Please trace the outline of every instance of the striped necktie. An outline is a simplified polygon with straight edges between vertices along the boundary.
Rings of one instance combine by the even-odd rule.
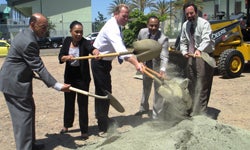
[[[189,49],[189,53],[193,54],[195,50],[195,45],[194,34],[195,30],[194,25],[192,22],[190,25],[190,31],[189,29],[190,35],[190,40]]]

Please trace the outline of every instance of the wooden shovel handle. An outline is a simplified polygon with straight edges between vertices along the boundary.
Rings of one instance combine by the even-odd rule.
[[[154,74],[154,75],[161,76],[160,73],[159,73],[152,69],[146,66],[144,66],[146,70]]]
[[[101,99],[108,99],[108,96],[102,96],[93,94],[83,90],[72,87],[70,87],[69,90],[79,93],[84,95],[93,97]]]
[[[143,67],[143,72],[148,76],[153,79],[156,77],[148,71],[147,72],[146,66],[144,69]]]
[[[133,52],[129,51],[126,52],[112,53],[98,55],[99,58],[108,57],[113,57],[122,55],[133,54]],[[73,58],[72,60],[79,60],[90,59],[97,58],[97,56],[91,55],[87,56],[85,56],[77,57]]]
[[[194,56],[194,54],[188,54],[188,56],[194,57]],[[195,57],[200,58],[201,58],[201,56],[197,56],[197,54]]]
[[[143,71],[145,74],[151,78],[160,85],[162,84],[162,81],[154,75],[150,73],[150,72],[145,69],[147,68],[144,68]]]

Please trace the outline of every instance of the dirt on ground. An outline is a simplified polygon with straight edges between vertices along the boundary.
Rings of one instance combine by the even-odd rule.
[[[98,130],[94,112],[94,100],[91,96],[89,99],[89,139],[83,141],[80,136],[77,105],[76,103],[75,119],[74,126],[71,128],[69,133],[61,135],[59,132],[63,125],[63,116],[64,102],[63,93],[47,87],[44,83],[38,80],[33,80],[34,97],[36,105],[36,135],[38,143],[45,143],[45,150],[80,149],[129,149],[133,150],[142,149],[150,150],[157,149],[167,149],[171,150],[180,149],[236,149],[243,150],[250,147],[250,102],[249,98],[250,80],[250,67],[246,66],[244,71],[240,77],[232,79],[224,79],[219,75],[215,73],[214,77],[208,112],[208,117],[204,116],[198,116],[184,120],[174,125],[170,123],[158,121],[152,121],[146,114],[141,118],[134,115],[139,109],[142,91],[142,81],[138,79],[133,78],[136,72],[134,67],[126,61],[121,65],[114,59],[112,73],[112,87],[113,91],[112,95],[116,97],[125,109],[125,113],[119,113],[111,106],[109,116],[117,122],[116,128],[105,137],[98,136]],[[0,141],[1,149],[7,150],[11,150],[15,149],[15,145],[11,120],[2,92],[0,95]],[[42,56],[45,65],[50,72],[59,82],[63,82],[64,65],[59,64],[56,56]],[[91,82],[90,92],[94,93],[93,79]],[[152,108],[152,92],[150,98],[150,108]],[[0,58],[0,67],[5,59]],[[172,69],[169,74],[173,75]]]

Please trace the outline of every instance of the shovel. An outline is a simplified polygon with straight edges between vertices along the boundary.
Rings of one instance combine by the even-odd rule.
[[[102,96],[93,94],[83,90],[72,87],[70,87],[69,90],[72,91],[88,96],[94,97],[100,99],[108,100],[109,98],[111,106],[119,112],[124,112],[125,110],[124,108],[119,102],[112,94],[105,90],[104,92],[108,95],[104,96]],[[41,80],[41,78],[37,76],[33,76],[33,78],[40,80]]]
[[[209,54],[205,52],[201,52],[201,56],[194,56],[194,54],[188,54],[189,56],[194,57],[201,58],[211,66],[211,67],[216,68],[217,67],[216,62],[214,58],[208,55]],[[174,51],[170,51],[177,54],[181,54],[182,55],[180,51],[178,51],[172,50]]]
[[[216,67],[216,62],[214,58],[208,55],[209,54],[205,52],[201,52],[201,56],[194,56],[194,54],[188,54],[189,56],[201,58],[211,66],[211,67],[216,68],[217,66]]]
[[[104,96],[96,95],[85,91],[83,90],[78,89],[73,87],[70,87],[69,90],[85,95],[93,97],[100,99],[107,99],[105,100],[109,99],[110,101],[111,107],[112,105],[114,109],[115,108],[118,112],[124,112],[125,110],[124,108],[119,102],[111,93],[106,90],[104,92],[108,95]]]
[[[161,51],[162,47],[157,41],[150,39],[142,39],[144,40],[137,41],[133,43],[133,46],[134,50],[130,51],[123,52],[111,53],[105,54],[101,54],[97,56],[91,55],[87,56],[77,57],[73,58],[73,60],[93,59],[94,58],[113,57],[122,55],[133,54],[138,58],[136,59],[140,62],[142,62],[146,61],[151,60],[159,55]]]
[[[148,76],[151,78],[160,85],[158,89],[157,90],[158,93],[163,97],[167,99],[170,97],[168,96],[179,96],[177,97],[181,98],[183,97],[182,92],[181,86],[179,85],[175,82],[166,80],[162,80],[158,78],[155,75],[161,75],[159,73],[151,69],[146,66],[144,66],[143,72]],[[156,74],[154,75],[152,74]]]
[[[160,85],[160,86],[157,90],[157,91],[162,97],[166,98],[170,97],[168,96],[173,94],[172,89],[171,91],[169,86],[168,89],[166,86],[168,86],[167,84],[164,86],[163,87],[164,81],[158,78],[154,75],[148,71],[149,69],[148,67],[144,66],[143,72],[148,76],[153,79],[156,83]]]

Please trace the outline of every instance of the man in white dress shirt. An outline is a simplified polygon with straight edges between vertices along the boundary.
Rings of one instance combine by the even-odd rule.
[[[100,31],[93,45],[93,46],[99,50],[100,54],[104,54],[118,52],[126,52],[127,50],[123,42],[120,27],[125,26],[128,20],[129,14],[129,9],[127,5],[121,4],[116,7],[114,11],[114,16],[109,20],[106,23]],[[95,94],[100,95],[106,95],[104,89],[112,93],[111,77],[110,72],[112,68],[112,61],[115,57],[106,57],[101,59],[92,59],[91,62],[92,71],[95,85]],[[110,103],[109,101],[99,100],[96,97],[95,102],[95,116],[96,116],[100,134],[107,132],[109,126],[112,122],[108,115]],[[134,65],[137,70],[141,71],[141,65],[133,55],[124,55],[119,58],[127,61]]]

